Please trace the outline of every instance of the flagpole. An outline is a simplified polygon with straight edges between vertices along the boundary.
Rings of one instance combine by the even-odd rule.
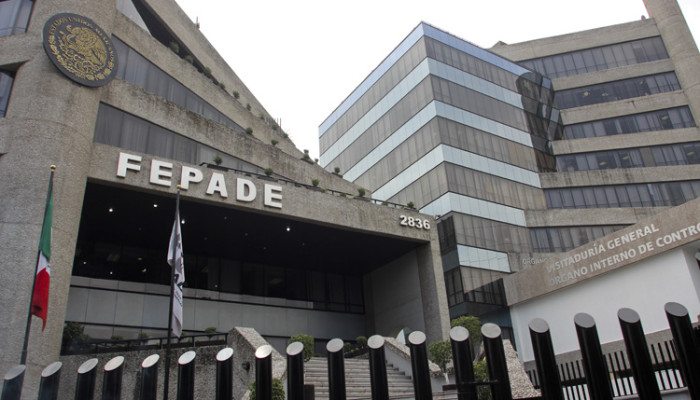
[[[174,290],[175,282],[175,270],[176,262],[171,267],[171,275],[170,298],[168,318],[168,328],[165,354],[164,377],[164,389],[163,400],[168,400],[169,372],[170,372],[171,350],[172,321],[173,315]],[[179,219],[180,185],[177,185],[176,206],[176,212],[175,214],[177,219],[176,223],[180,223]]]
[[[25,333],[21,355],[20,364],[26,365],[27,354],[30,331],[31,327],[32,307],[32,301],[36,287],[37,269],[41,251],[41,243],[37,251],[36,261],[34,267],[33,283],[29,298],[29,304],[28,308]],[[44,212],[42,219],[42,232],[43,230],[43,220],[45,219],[51,197],[55,167],[55,165],[50,165],[50,178]]]

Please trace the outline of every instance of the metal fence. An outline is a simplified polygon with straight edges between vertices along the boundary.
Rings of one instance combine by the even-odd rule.
[[[581,360],[557,365],[548,324],[544,320],[535,319],[529,325],[537,371],[531,376],[541,390],[541,398],[548,400],[579,399],[607,399],[632,393],[644,400],[661,398],[660,390],[686,386],[692,399],[700,399],[700,349],[686,309],[678,303],[667,303],[665,309],[674,341],[648,348],[638,313],[626,308],[617,311],[626,351],[603,355],[594,319],[586,314],[577,314],[574,320],[582,356]],[[479,387],[488,386],[491,400],[509,400],[513,399],[500,328],[492,323],[481,327],[489,380],[481,382],[475,381],[469,332],[463,327],[451,328],[450,337],[458,400],[476,400],[480,398]],[[416,330],[408,336],[415,400],[429,400],[433,398],[425,334]],[[371,394],[372,400],[389,400],[389,394],[383,336],[375,335],[368,339]],[[328,365],[329,400],[346,400],[344,345],[342,339],[333,339],[326,345]],[[304,386],[303,345],[298,341],[287,346],[287,399],[292,400],[314,400]],[[255,384],[256,400],[272,400],[273,387],[272,372],[272,348],[265,344],[255,351]],[[226,347],[216,355],[216,400],[232,400],[234,350]],[[101,400],[121,399],[124,356],[118,356],[108,361],[103,368]],[[195,364],[196,352],[188,351],[178,358],[177,400],[194,400]],[[94,398],[98,360],[93,358],[82,364],[77,371],[75,400],[89,400]],[[138,390],[138,399],[156,399],[159,356],[154,354],[146,358],[141,364],[141,382]],[[55,362],[44,369],[41,375],[38,399],[58,399],[61,362]],[[20,400],[26,366],[18,365],[5,374],[1,400]]]

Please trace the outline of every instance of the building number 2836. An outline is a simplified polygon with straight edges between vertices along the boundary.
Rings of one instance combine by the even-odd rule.
[[[429,220],[410,217],[404,215],[400,215],[400,226],[406,226],[414,228],[421,229],[429,230],[431,226]]]

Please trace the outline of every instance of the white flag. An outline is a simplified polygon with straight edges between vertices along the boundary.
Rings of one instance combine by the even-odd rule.
[[[172,332],[174,336],[181,337],[183,322],[183,286],[185,281],[184,266],[182,241],[179,212],[179,206],[176,209],[175,219],[171,234],[167,260],[168,264],[174,268],[173,281],[174,279],[173,293],[172,316]]]

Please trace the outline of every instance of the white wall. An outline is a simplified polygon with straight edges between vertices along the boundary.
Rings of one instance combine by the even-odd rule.
[[[369,287],[365,290],[371,290],[373,316],[368,314],[368,318],[373,318],[375,332],[367,332],[371,334],[380,334],[386,336],[395,336],[399,330],[405,327],[425,332],[425,326],[416,252],[411,251],[386,265],[370,273]]]
[[[673,301],[684,305],[688,310],[692,320],[696,322],[700,309],[700,269],[693,255],[697,250],[691,246],[658,255],[612,272],[588,280],[579,284],[512,306],[511,315],[519,355],[522,361],[534,360],[528,327],[528,323],[535,318],[544,318],[549,324],[556,354],[572,351],[579,349],[573,318],[578,312],[584,312],[593,316],[596,322],[601,342],[606,343],[622,339],[617,316],[618,309],[625,307],[631,308],[638,312],[645,332],[649,333],[669,329],[664,310],[665,303]]]
[[[299,333],[307,333],[319,338],[331,338],[338,337],[349,339],[365,334],[365,315],[319,311],[288,306],[310,307],[310,303],[280,299],[259,297],[186,289],[184,295],[198,298],[184,298],[184,329],[201,331],[211,326],[217,327],[219,332],[227,332],[235,326],[255,328],[262,336],[289,336]],[[73,276],[71,285],[88,286],[90,288],[71,286],[65,320],[90,324],[127,325],[167,329],[168,297],[141,293],[125,292],[113,290],[128,290],[152,293],[167,292],[167,286],[92,279]],[[86,328],[86,333],[94,337],[109,338],[113,333],[130,339],[138,334],[136,330],[94,326]],[[261,304],[247,304],[217,301],[219,297],[223,300],[256,302]],[[206,296],[213,300],[202,299]]]

